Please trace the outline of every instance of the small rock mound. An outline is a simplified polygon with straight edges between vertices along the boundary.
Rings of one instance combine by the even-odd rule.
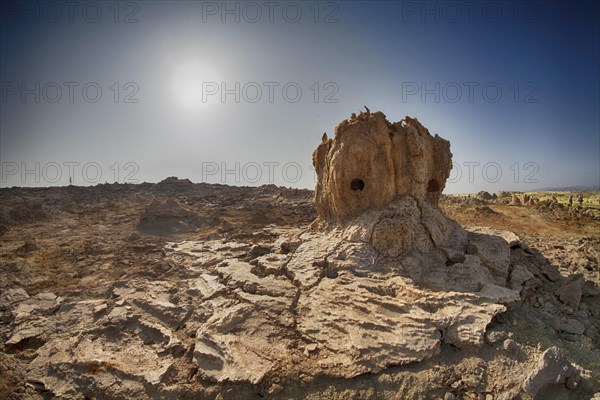
[[[487,206],[476,206],[474,212],[475,216],[480,217],[487,217],[496,215],[500,214]]]
[[[195,230],[198,226],[199,219],[198,215],[182,206],[175,199],[169,199],[165,201],[155,200],[147,206],[145,210],[140,216],[138,226],[138,230],[145,233],[157,235],[166,235],[183,232],[187,232]]]
[[[489,192],[485,191],[481,191],[476,194],[476,196],[477,198],[483,200],[489,201],[494,199],[494,198]]]
[[[159,184],[176,185],[192,185],[193,183],[188,179],[187,178],[183,179],[179,179],[178,177],[172,176],[173,177],[168,177],[163,180],[159,182]]]
[[[512,198],[510,205],[513,206],[520,206],[522,204],[521,200],[517,195],[513,195]]]

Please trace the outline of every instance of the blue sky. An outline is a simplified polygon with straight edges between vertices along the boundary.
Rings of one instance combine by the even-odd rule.
[[[600,6],[592,1],[544,2],[416,2],[177,2],[155,1],[121,2],[10,2],[0,5],[0,160],[2,164],[1,187],[68,185],[70,175],[79,186],[108,182],[157,182],[171,175],[207,182],[254,186],[266,183],[313,189],[315,183],[310,156],[325,130],[331,136],[337,123],[366,106],[384,112],[392,122],[414,115],[432,132],[451,141],[454,169],[446,189],[447,193],[508,190],[531,190],[544,186],[600,185]]]

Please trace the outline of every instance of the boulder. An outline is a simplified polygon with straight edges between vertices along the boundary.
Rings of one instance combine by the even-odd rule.
[[[568,277],[555,292],[561,302],[566,305],[570,307],[574,310],[578,310],[581,299],[582,293],[582,289],[584,282],[584,278],[582,274],[575,274]]]
[[[534,278],[534,275],[524,267],[520,265],[515,265],[512,269],[509,280],[509,284],[510,288],[516,290],[520,290],[527,281]]]
[[[495,199],[494,198],[489,192],[485,191],[481,191],[476,194],[476,198],[487,201]]]
[[[551,347],[544,352],[539,359],[537,365],[523,383],[523,389],[532,397],[536,400],[546,398],[543,393],[545,388],[551,387],[558,384],[564,388],[570,381],[577,380],[578,373],[571,363],[567,359],[563,349],[556,347]]]

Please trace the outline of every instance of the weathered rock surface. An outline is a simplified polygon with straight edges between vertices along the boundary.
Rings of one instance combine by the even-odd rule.
[[[140,231],[152,234],[161,235],[166,235],[181,232],[187,232],[195,230],[201,225],[213,222],[211,218],[202,218],[184,207],[172,198],[164,202],[157,200],[151,202],[140,216],[138,227]],[[178,185],[180,183],[175,183],[168,181],[159,183],[169,185],[174,184]]]
[[[497,285],[497,278],[483,262],[501,262],[484,256],[465,255],[465,261],[446,266],[448,250],[436,250],[423,225],[418,227],[416,235],[430,242],[420,246],[432,254],[429,260],[420,250],[410,249],[404,259],[381,254],[368,241],[378,221],[364,214],[356,223],[323,232],[309,231],[298,235],[299,246],[294,253],[284,254],[272,247],[267,254],[247,260],[253,249],[244,243],[216,241],[172,243],[166,246],[167,256],[189,276],[176,286],[166,281],[133,281],[113,287],[110,301],[98,300],[62,304],[51,294],[29,298],[19,291],[7,295],[16,320],[15,329],[6,344],[33,343],[35,338],[38,356],[30,366],[29,379],[58,395],[72,396],[93,381],[94,390],[114,396],[114,383],[125,380],[133,392],[144,392],[168,382],[169,370],[186,351],[176,332],[185,324],[194,327],[195,341],[190,354],[201,377],[222,382],[248,382],[254,384],[282,371],[296,370],[306,374],[351,377],[384,369],[389,366],[417,362],[438,355],[442,341],[460,348],[481,347],[486,327],[495,315],[505,310],[503,303],[518,301],[519,292]],[[386,218],[397,219],[408,217],[405,213],[418,206],[410,197],[386,210]],[[487,245],[478,234],[464,233],[464,248],[468,242],[477,243],[479,253],[487,254]],[[448,238],[440,234],[437,238],[444,244]],[[50,338],[46,327],[52,327],[53,333]],[[289,365],[289,359],[296,359],[296,365]]]
[[[325,134],[322,142],[313,154],[313,160],[318,180],[315,196],[317,211],[321,218],[344,218],[354,216],[366,210],[383,206],[402,195],[410,195],[420,203],[427,201],[431,204],[436,205],[452,167],[449,142],[437,136],[433,137],[417,119],[406,117],[404,120],[391,124],[382,112],[371,113],[362,113],[357,117],[340,123],[335,129],[335,139],[327,139]]]
[[[551,347],[542,354],[535,369],[526,379],[523,384],[523,388],[535,399],[542,399],[549,398],[548,395],[552,393],[570,386],[573,388],[578,380],[578,374],[576,370],[566,357],[563,349],[556,347]],[[549,389],[549,393],[544,393],[544,389]]]
[[[561,302],[575,310],[578,310],[582,294],[582,288],[584,281],[584,276],[579,274],[569,276],[562,284],[560,288],[556,292],[557,295]]]

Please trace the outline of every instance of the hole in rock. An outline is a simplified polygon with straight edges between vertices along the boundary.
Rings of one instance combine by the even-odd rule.
[[[365,185],[364,181],[361,179],[353,179],[350,184],[351,189],[354,191],[361,191],[364,189]]]
[[[429,179],[427,190],[429,192],[435,192],[440,190],[440,188],[438,183],[436,179],[431,179],[430,181]]]

